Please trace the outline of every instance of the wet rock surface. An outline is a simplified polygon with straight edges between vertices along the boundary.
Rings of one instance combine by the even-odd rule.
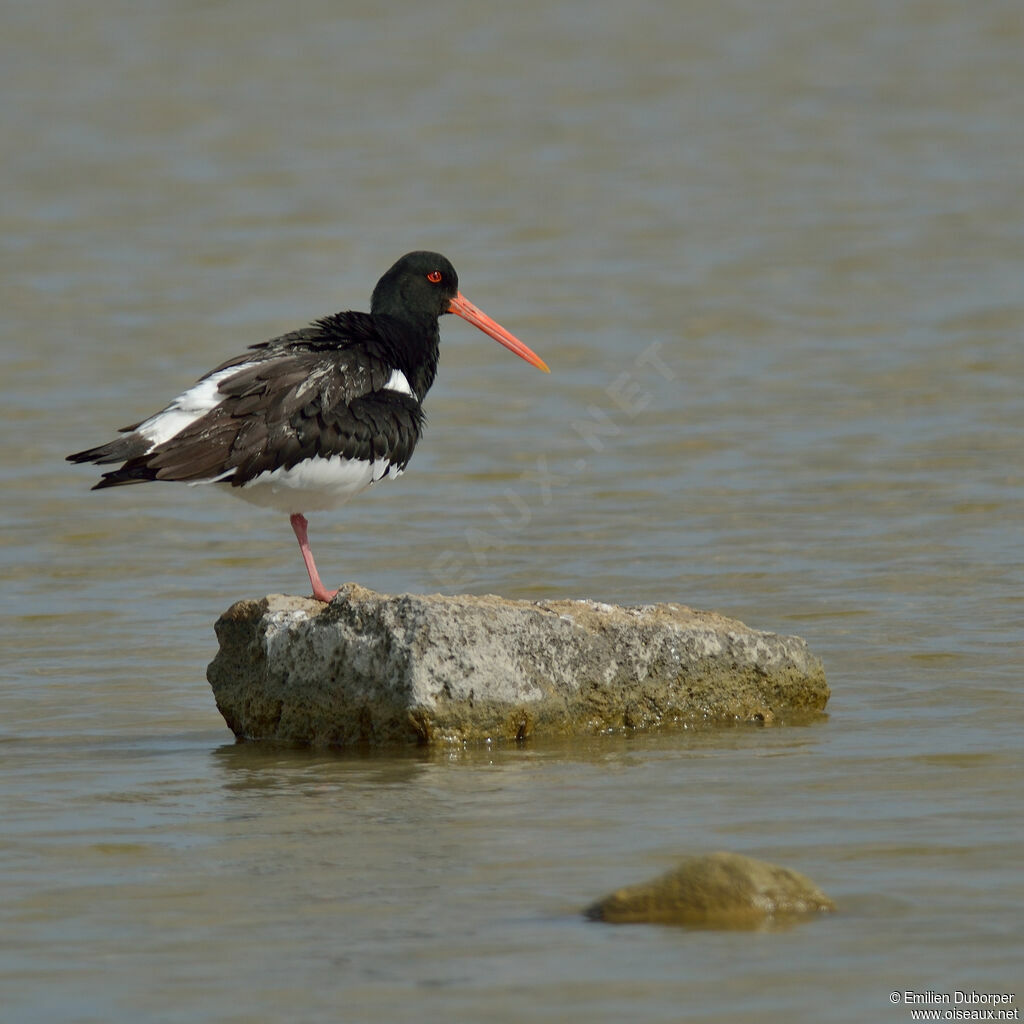
[[[234,604],[215,625],[221,649],[207,670],[218,708],[237,737],[323,745],[462,742],[523,739],[529,736],[591,734],[612,729],[673,727],[702,722],[774,722],[822,711],[830,695],[822,665],[800,638],[757,631],[736,620],[674,604],[621,607],[586,600],[514,601],[494,596],[383,595],[349,583],[328,606],[310,599],[277,595]]]
[[[835,911],[835,905],[810,879],[790,869],[735,853],[719,852],[686,859],[672,870],[652,880],[617,890],[585,911],[589,918],[610,923],[656,923],[727,929],[755,929],[773,925],[787,925],[824,911]]]

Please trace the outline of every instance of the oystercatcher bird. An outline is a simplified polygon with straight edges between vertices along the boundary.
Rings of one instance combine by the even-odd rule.
[[[216,367],[157,414],[121,430],[124,437],[66,457],[71,463],[124,464],[104,474],[93,490],[159,480],[215,485],[249,502],[289,513],[316,599],[327,602],[336,594],[323,586],[309,546],[305,512],[326,510],[344,503],[373,484],[402,474],[424,429],[423,399],[434,381],[439,357],[439,316],[454,312],[536,367],[549,372],[543,360],[459,293],[457,272],[446,257],[429,251],[407,253],[386,272],[373,290],[370,313],[347,311],[320,319],[310,326],[257,345]]]

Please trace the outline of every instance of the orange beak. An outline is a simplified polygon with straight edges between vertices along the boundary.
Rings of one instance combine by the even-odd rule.
[[[545,362],[524,344],[465,298],[459,293],[451,300],[448,311],[459,316],[479,329],[505,347],[531,364],[549,374],[550,370]]]

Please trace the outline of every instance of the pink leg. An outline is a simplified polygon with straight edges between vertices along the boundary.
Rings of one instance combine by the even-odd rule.
[[[291,525],[296,536],[313,589],[313,598],[328,603],[338,591],[328,591],[324,586],[319,576],[308,541],[307,529],[309,523],[302,514],[293,514],[290,518]]]

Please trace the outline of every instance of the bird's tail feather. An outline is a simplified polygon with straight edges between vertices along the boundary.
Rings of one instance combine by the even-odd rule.
[[[157,479],[157,470],[146,465],[147,456],[152,446],[150,441],[138,434],[132,434],[102,445],[66,456],[67,461],[75,463],[94,463],[100,465],[115,463],[125,463],[119,469],[102,474],[102,478],[92,489],[100,489],[144,482]]]
[[[127,461],[145,455],[152,446],[150,441],[138,434],[133,434],[125,437],[117,438],[109,443],[66,456],[66,461],[77,463],[84,463],[107,464]]]
[[[157,480],[157,470],[148,466],[141,460],[134,460],[128,464],[116,470],[104,473],[101,480],[91,488],[95,490],[140,483]]]

